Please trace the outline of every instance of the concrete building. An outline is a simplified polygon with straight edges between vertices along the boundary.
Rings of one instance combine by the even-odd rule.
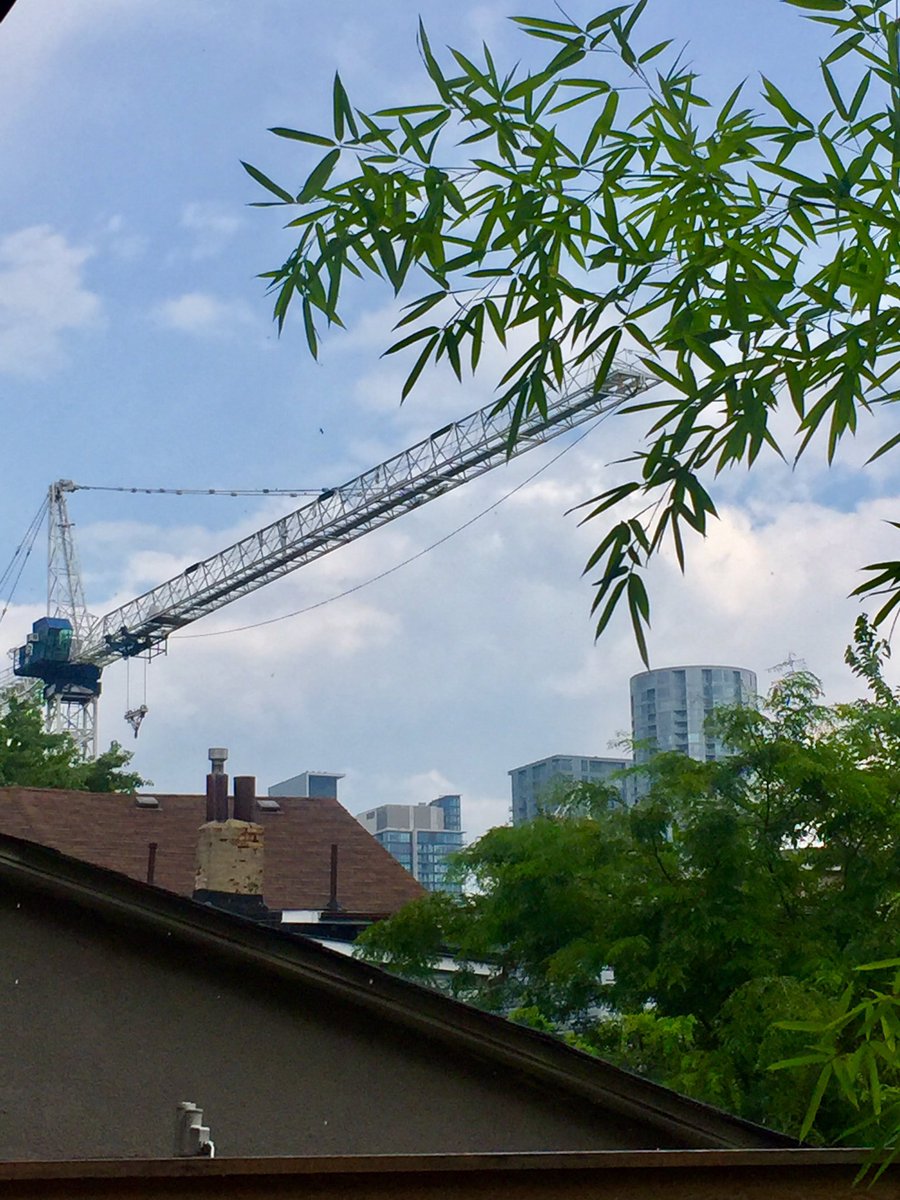
[[[655,752],[678,751],[700,761],[715,761],[729,753],[726,746],[706,729],[706,720],[715,708],[735,704],[755,704],[757,692],[756,674],[747,668],[713,665],[696,665],[645,671],[630,678],[632,738],[635,746],[634,759],[568,755],[555,755],[510,770],[513,825],[519,825],[534,818],[544,803],[552,802],[553,788],[563,781],[614,782],[627,803],[633,803],[647,787],[639,775],[616,780],[615,776],[630,767],[648,762]]]
[[[757,693],[756,673],[744,668],[714,665],[698,665],[667,668],[643,672],[632,677],[630,682],[632,734],[635,745],[635,763],[646,763],[655,752],[678,751],[700,761],[714,761],[727,755],[728,749],[706,729],[706,720],[715,708],[728,705],[754,703]]]
[[[624,798],[624,781],[614,778],[617,774],[632,765],[631,759],[572,755],[554,755],[510,770],[512,801],[512,824],[523,824],[536,816],[543,803],[551,801],[554,788],[565,781],[600,783],[612,783],[621,790]]]
[[[461,885],[447,881],[447,857],[463,847],[460,795],[451,794],[438,797],[430,803],[422,802],[416,805],[387,804],[357,815],[357,821],[428,890],[459,893]]]
[[[344,777],[343,773],[323,771],[307,771],[268,787],[268,796],[273,797],[309,797],[337,799],[337,781]]]

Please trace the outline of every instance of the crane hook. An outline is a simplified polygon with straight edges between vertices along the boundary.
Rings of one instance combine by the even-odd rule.
[[[134,738],[138,737],[141,724],[149,710],[147,704],[142,704],[136,708],[126,711],[124,718],[132,728],[134,732]]]

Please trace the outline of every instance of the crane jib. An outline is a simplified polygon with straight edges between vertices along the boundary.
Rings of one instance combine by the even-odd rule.
[[[91,621],[84,606],[71,529],[65,509],[65,492],[77,489],[69,480],[51,485],[50,496],[63,550],[56,571],[58,593],[69,602],[58,601],[56,614],[72,629],[70,652],[62,664],[58,645],[50,646],[47,631],[30,635],[28,643],[17,652],[15,674],[39,679],[49,688],[70,689],[72,703],[84,703],[85,688],[74,689],[67,681],[78,676],[79,685],[87,681],[88,672],[71,672],[74,666],[89,666],[99,695],[99,669],[112,662],[148,651],[163,644],[172,632],[206,615],[514,457],[586,421],[617,408],[655,380],[627,369],[615,368],[599,392],[592,386],[559,396],[546,410],[523,418],[511,444],[511,428],[507,413],[490,404],[459,422],[446,425],[422,441],[337,488],[324,491],[317,498],[207,559],[194,564],[177,576],[98,619]]]

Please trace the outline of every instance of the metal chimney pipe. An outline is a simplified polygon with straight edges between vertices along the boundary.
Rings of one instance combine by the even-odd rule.
[[[256,795],[256,780],[254,776],[234,777],[234,819],[251,823],[254,819],[254,807]]]
[[[338,844],[331,844],[330,873],[330,897],[325,907],[324,912],[334,913],[343,911],[343,907],[338,900],[338,859],[339,849]]]
[[[155,870],[158,846],[158,842],[148,842],[148,854],[146,882],[153,885],[155,877]]]
[[[223,747],[212,747],[207,750],[211,766],[211,770],[207,777],[206,804],[206,821],[224,821],[228,819],[228,778],[225,774],[224,765],[228,757],[228,749]]]
[[[228,780],[228,776],[223,773],[213,773],[208,778],[212,781],[213,801],[213,820],[223,822],[227,820],[229,815]]]
[[[208,755],[211,765],[211,772],[214,774],[224,774],[224,765],[228,758],[228,752],[227,748],[221,747],[211,747],[208,751]]]

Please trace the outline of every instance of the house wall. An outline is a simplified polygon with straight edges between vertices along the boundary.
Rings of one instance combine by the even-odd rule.
[[[201,1105],[219,1156],[324,1155],[652,1148],[660,1140],[641,1123],[600,1113],[548,1091],[430,1038],[374,1018],[360,1007],[295,983],[279,982],[271,970],[250,967],[240,972],[224,961],[206,959],[172,939],[112,923],[34,893],[1,892],[0,901],[0,1160],[167,1156],[172,1154],[175,1106],[186,1099]]]

